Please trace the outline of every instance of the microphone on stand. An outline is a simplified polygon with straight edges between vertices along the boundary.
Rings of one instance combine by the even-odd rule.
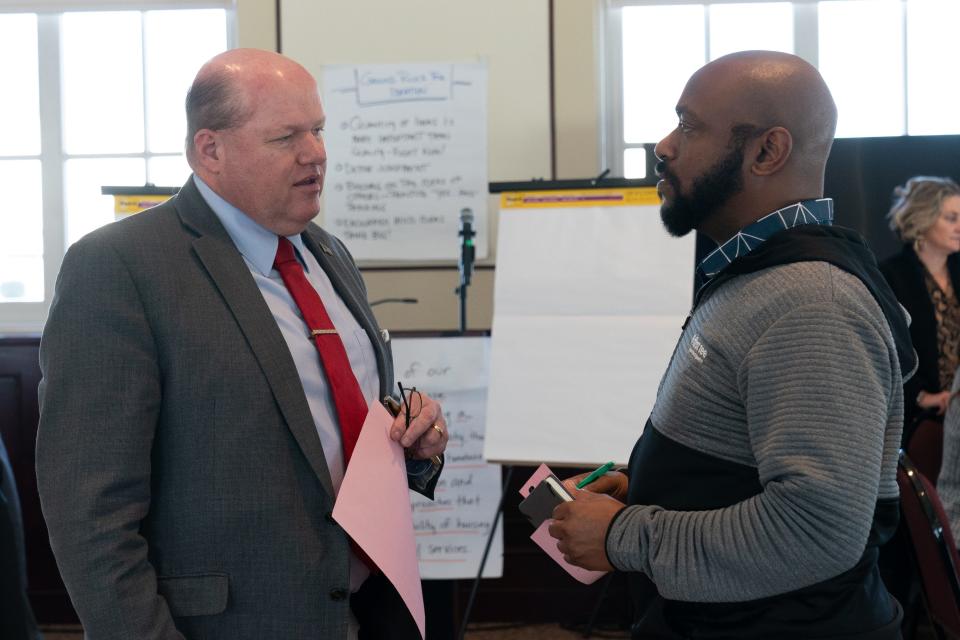
[[[460,288],[466,287],[470,284],[473,268],[475,253],[474,238],[476,234],[473,228],[474,215],[471,208],[463,208],[460,213],[460,229],[458,235],[462,238],[459,264],[460,282]]]
[[[471,208],[463,208],[460,213],[460,229],[458,234],[461,238],[461,251],[458,265],[460,278],[460,283],[456,290],[460,303],[460,334],[466,333],[467,316],[466,293],[471,279],[475,254],[474,238],[475,234],[473,227],[474,216]]]

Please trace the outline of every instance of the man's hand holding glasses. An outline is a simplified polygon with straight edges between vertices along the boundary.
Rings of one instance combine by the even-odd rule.
[[[447,428],[440,404],[419,391],[415,387],[405,388],[398,382],[401,400],[400,410],[396,414],[390,433],[391,439],[400,443],[404,448],[408,458],[419,459],[433,459],[435,464],[440,464],[440,455],[444,452],[448,438]]]

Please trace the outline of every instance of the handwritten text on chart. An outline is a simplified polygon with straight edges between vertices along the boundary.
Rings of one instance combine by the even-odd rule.
[[[396,68],[391,71],[378,70],[356,71],[358,102],[363,105],[379,104],[409,100],[445,100],[450,98],[452,75],[447,68],[433,68],[422,71],[412,71],[406,68]]]
[[[464,575],[475,574],[478,552],[485,545],[496,508],[500,475],[498,466],[486,464],[482,459],[483,437],[482,424],[477,426],[477,408],[483,408],[475,403],[481,393],[485,402],[485,391],[440,393],[435,396],[443,405],[449,434],[444,471],[436,487],[434,501],[413,498],[414,528],[417,541],[418,558],[424,567],[435,563],[460,565],[465,568]]]
[[[346,214],[375,214],[371,215],[336,215],[331,212],[331,223],[337,234],[345,240],[389,240],[395,228],[445,225],[448,216],[434,214],[390,213],[400,209],[399,204],[405,201],[440,201],[452,198],[475,199],[479,193],[477,189],[465,184],[463,174],[447,173],[433,161],[445,155],[455,122],[453,118],[403,118],[398,120],[367,122],[356,116],[341,124],[342,128],[351,130],[349,159],[334,164],[335,171],[347,177],[333,185],[333,191],[342,194]],[[387,130],[391,133],[356,133],[372,129]]]
[[[476,576],[502,493],[500,466],[487,464],[482,457],[485,435],[486,393],[489,365],[489,339],[480,337],[457,338],[399,338],[392,341],[396,376],[406,388],[414,387],[436,399],[442,405],[448,434],[444,468],[435,488],[435,500],[431,501],[411,491],[414,527],[422,576],[426,578],[472,578]],[[502,576],[502,520],[494,532],[490,554],[484,567],[484,577]]]
[[[478,258],[486,254],[486,74],[483,65],[415,64],[327,68],[324,83],[329,117],[325,136],[329,160],[325,205],[325,225],[344,241],[357,259],[439,259],[456,257],[460,210],[469,208],[474,211]]]

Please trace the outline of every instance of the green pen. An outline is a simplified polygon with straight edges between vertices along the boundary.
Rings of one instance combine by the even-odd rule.
[[[582,489],[602,476],[614,466],[614,462],[610,461],[602,465],[580,481],[576,486],[577,489]]]

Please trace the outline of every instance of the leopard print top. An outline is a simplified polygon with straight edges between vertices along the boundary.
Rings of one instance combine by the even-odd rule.
[[[926,271],[925,276],[925,283],[934,307],[937,325],[938,361],[939,380],[941,389],[951,389],[955,372],[960,361],[960,304],[952,287],[949,282],[946,290],[941,289],[932,276]]]

